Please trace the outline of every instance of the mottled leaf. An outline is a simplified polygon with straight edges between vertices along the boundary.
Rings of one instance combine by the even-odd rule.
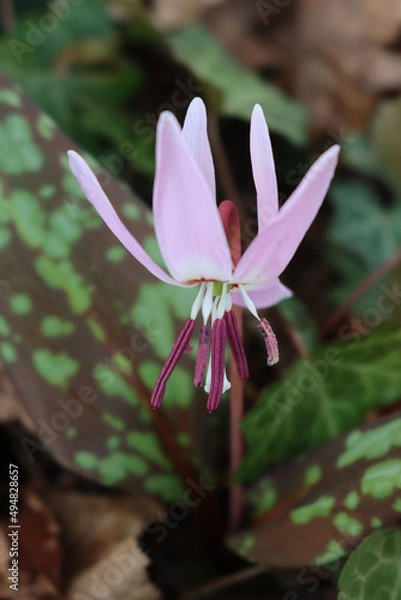
[[[242,426],[247,444],[246,455],[236,475],[236,480],[249,480],[259,474],[270,465],[277,464],[298,453],[319,445],[358,425],[368,411],[391,402],[401,394],[401,329],[394,323],[379,328],[368,335],[363,336],[367,331],[366,327],[352,333],[350,328],[343,331],[344,336],[351,335],[349,339],[318,348],[309,358],[299,360],[281,382],[267,389],[261,396],[256,406],[245,418]],[[382,288],[383,307],[394,312],[401,301],[401,291],[396,288]]]
[[[334,182],[331,191],[331,196],[334,209],[334,215],[329,226],[329,240],[333,243],[329,256],[340,275],[340,279],[334,289],[335,299],[340,300],[355,287],[355,282],[360,281],[376,268],[394,255],[397,251],[401,243],[401,205],[396,202],[388,206],[384,205],[378,193],[371,184],[354,181],[343,180]],[[361,310],[370,307],[380,286],[375,286],[359,302],[357,307]]]
[[[395,523],[399,520],[401,511],[400,491],[401,487],[401,412],[389,418],[382,418],[326,445],[277,468],[247,491],[248,515],[249,528],[232,537],[229,542],[233,549],[250,560],[271,566],[282,566],[291,567],[304,565],[334,563],[357,546],[364,537],[375,529]]]
[[[83,3],[58,5],[44,14],[43,8],[34,7],[26,18],[18,20],[14,29],[0,40],[0,60],[2,67],[45,112],[52,116],[63,130],[92,152],[97,152],[105,161],[105,139],[117,150],[123,142],[125,150],[124,158],[136,158],[139,153],[133,141],[142,140],[144,136],[137,135],[122,108],[124,102],[130,101],[142,80],[142,72],[132,59],[128,63],[115,42],[116,28],[104,4],[98,0],[87,0]],[[122,161],[115,151],[106,166],[115,166]],[[89,126],[95,117],[98,121],[99,127],[95,130]],[[121,121],[125,121],[123,131]]]
[[[0,75],[0,212],[1,282],[0,353],[6,371],[38,429],[43,445],[30,436],[20,440],[31,461],[46,447],[65,465],[104,484],[139,489],[164,499],[177,497],[183,488],[180,478],[198,477],[191,461],[201,464],[196,448],[204,447],[212,465],[220,436],[212,435],[219,418],[211,419],[206,410],[204,390],[196,391],[192,383],[193,359],[186,355],[170,380],[162,411],[149,410],[149,392],[183,322],[187,318],[195,291],[169,287],[156,280],[123,249],[83,197],[67,164],[66,151],[75,146],[57,128],[52,120],[37,110],[4,75]],[[157,254],[150,213],[139,198],[105,172],[99,171],[100,181],[128,226],[151,254]]]
[[[372,533],[350,556],[340,576],[339,585],[340,593],[337,600],[369,600],[376,598],[383,600],[399,600],[401,592],[401,531],[397,528]]]
[[[177,59],[186,64],[197,77],[217,90],[220,96],[220,110],[224,114],[249,120],[253,106],[257,103],[262,105],[271,130],[281,134],[295,144],[301,144],[305,142],[306,135],[307,115],[306,110],[272,84],[266,81],[242,65],[221,46],[217,40],[204,26],[195,25],[167,35]]]
[[[375,268],[391,256],[398,248],[401,242],[401,204],[396,204],[390,207],[383,206],[379,196],[371,186],[357,181],[336,181],[331,188],[331,197],[334,208],[334,217],[331,222],[329,236],[334,243],[355,256],[370,269]]]

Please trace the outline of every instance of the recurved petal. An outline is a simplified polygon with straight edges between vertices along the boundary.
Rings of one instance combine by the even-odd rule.
[[[183,284],[176,282],[162,269],[155,263],[121,221],[111,203],[102,188],[94,173],[86,162],[79,154],[71,150],[68,153],[69,162],[71,170],[77,179],[84,193],[89,201],[94,207],[105,223],[118,239],[133,256],[151,273],[162,281],[172,284],[182,286]]]
[[[339,146],[333,146],[320,157],[313,165],[297,188],[279,211],[278,215],[262,233],[258,234],[246,250],[237,266],[233,276],[233,281],[240,283],[266,287],[271,280],[279,276],[287,266],[314,219],[326,195],[338,161]]]
[[[215,200],[182,136],[179,124],[171,113],[165,112],[159,118],[156,143],[156,172],[153,199],[153,210],[156,235],[165,262],[172,276],[179,281],[186,282],[197,280],[209,280],[226,281],[230,279],[232,274],[232,264],[230,252]]]
[[[293,295],[291,290],[281,283],[277,277],[268,287],[262,287],[251,290],[247,289],[246,291],[257,309],[268,308]],[[240,292],[232,292],[231,294],[233,303],[242,307],[246,307]]]
[[[278,198],[277,181],[274,161],[268,128],[261,106],[257,104],[253,110],[251,119],[250,140],[250,148],[253,176],[255,184],[257,195],[258,231],[262,232],[276,215],[278,211]]]
[[[182,135],[186,145],[198,166],[210,189],[213,199],[216,195],[215,173],[212,155],[209,141],[207,133],[207,118],[205,106],[201,98],[198,97],[193,99],[188,108],[185,119],[182,131]]]

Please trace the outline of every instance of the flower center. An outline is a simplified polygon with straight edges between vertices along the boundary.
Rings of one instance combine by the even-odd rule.
[[[167,381],[181,356],[190,347],[189,343],[198,313],[202,313],[203,325],[201,326],[195,366],[194,383],[197,388],[203,384],[208,395],[207,408],[211,413],[218,407],[222,394],[232,386],[226,376],[225,359],[226,342],[228,341],[239,374],[243,380],[249,378],[249,371],[242,339],[235,314],[232,309],[231,292],[234,286],[240,291],[244,304],[258,321],[258,327],[265,341],[269,366],[278,362],[278,350],[277,341],[273,331],[266,319],[260,319],[255,306],[243,285],[216,281],[205,281],[200,284],[197,296],[192,306],[191,313],[176,341],[157,380],[151,396],[151,404],[154,409],[161,405],[165,391]],[[226,232],[233,264],[236,267],[241,255],[241,239],[238,213],[233,202],[226,200],[219,207],[219,212],[223,226]]]
[[[203,381],[205,390],[208,394],[207,408],[211,413],[218,407],[222,394],[231,387],[227,378],[225,364],[225,353],[227,339],[239,374],[242,379],[247,379],[249,375],[248,365],[242,340],[236,317],[232,307],[231,292],[234,284],[219,282],[203,282],[200,286],[197,296],[192,306],[190,318],[186,322],[176,341],[170,354],[156,382],[151,399],[151,404],[155,409],[161,405],[168,379],[173,371],[181,355],[187,351],[197,316],[201,311],[203,322],[200,331],[195,367],[194,382],[196,387],[202,386]],[[260,318],[253,302],[242,285],[238,283],[238,288],[242,296],[244,304],[258,321],[258,327],[265,341],[269,365],[275,364],[279,357],[276,337],[268,321]]]

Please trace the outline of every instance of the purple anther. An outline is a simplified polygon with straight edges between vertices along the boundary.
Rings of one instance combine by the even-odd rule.
[[[226,334],[226,322],[222,319],[215,319],[212,330],[211,359],[211,376],[210,389],[207,404],[207,408],[209,412],[216,410],[219,404],[222,395],[224,382],[225,370],[225,356]]]
[[[164,395],[167,381],[178,362],[181,356],[185,351],[187,347],[195,325],[195,321],[192,319],[188,319],[185,324],[178,337],[168,357],[156,382],[151,396],[150,403],[153,408],[160,408]]]
[[[237,369],[238,373],[242,379],[248,379],[249,375],[249,371],[243,343],[235,314],[232,309],[224,314],[227,328],[227,335],[231,350]]]
[[[197,351],[195,367],[194,384],[197,387],[201,386],[203,380],[209,353],[210,343],[210,327],[207,325],[203,325],[200,330],[198,350]]]
[[[264,318],[258,322],[258,327],[264,339],[266,347],[267,353],[267,365],[271,366],[277,363],[279,359],[279,352],[277,340],[275,335],[270,325],[267,320]]]

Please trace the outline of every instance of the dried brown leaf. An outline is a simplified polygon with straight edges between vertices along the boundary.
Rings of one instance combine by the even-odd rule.
[[[62,551],[59,538],[59,528],[53,516],[37,492],[29,488],[19,487],[19,505],[20,509],[18,519],[19,530],[18,541],[18,592],[9,587],[10,583],[16,583],[8,578],[13,575],[7,570],[10,566],[9,558],[10,540],[6,533],[0,536],[0,597],[5,600],[17,598],[24,600],[55,600],[60,597]],[[3,520],[2,524],[4,531],[8,532],[8,521]]]
[[[155,600],[160,597],[159,590],[149,581],[146,571],[150,560],[140,549],[136,540],[147,522],[161,514],[161,508],[154,502],[144,497],[106,497],[73,493],[53,495],[51,502],[59,516],[66,542],[69,587],[68,592],[70,598],[86,598],[108,600]]]
[[[258,0],[250,7],[248,0],[228,1],[209,12],[207,19],[214,31],[231,50],[252,68],[273,68],[276,72],[276,82],[290,91],[312,110],[312,127],[317,131],[343,127],[359,130],[365,126],[383,92],[401,90],[401,60],[397,47],[401,30],[401,4],[396,0],[384,0],[379,3],[375,0],[300,0],[296,3],[270,0]]]

